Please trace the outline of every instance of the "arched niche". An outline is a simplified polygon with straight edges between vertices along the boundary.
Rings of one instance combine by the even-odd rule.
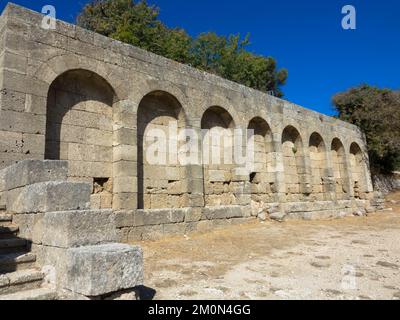
[[[326,199],[326,168],[327,170],[326,162],[327,164],[326,155],[326,147],[324,141],[322,137],[319,133],[315,132],[311,134],[309,141],[309,151],[311,171],[312,193],[315,200],[321,201]]]
[[[288,126],[283,130],[282,137],[282,150],[285,180],[287,201],[299,201],[303,200],[305,177],[306,174],[304,157],[303,142],[299,132],[294,126]]]
[[[70,179],[93,183],[92,208],[111,208],[113,187],[112,178],[113,146],[113,105],[115,98],[114,90],[105,79],[93,72],[81,69],[76,69],[65,72],[57,77],[50,85],[47,100],[46,130],[45,141],[45,159],[56,160],[69,160],[69,173]]]
[[[188,196],[186,178],[186,166],[182,166],[179,157],[179,150],[183,142],[179,140],[179,132],[185,129],[186,123],[185,115],[182,107],[179,101],[170,93],[163,91],[155,91],[144,96],[139,105],[137,113],[137,128],[138,160],[137,164],[138,174],[138,209],[149,209],[180,208],[188,206]]]
[[[201,120],[201,126],[203,138],[202,150],[203,162],[204,188],[204,198],[206,206],[236,205],[236,198],[234,193],[237,182],[233,182],[232,176],[234,167],[233,162],[233,132],[235,124],[231,115],[223,108],[218,106],[214,106],[207,109],[204,113]]]

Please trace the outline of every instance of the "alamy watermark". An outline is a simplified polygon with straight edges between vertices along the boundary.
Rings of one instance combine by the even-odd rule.
[[[168,126],[152,128],[147,129],[143,137],[143,153],[144,161],[151,165],[179,165],[183,166],[192,165],[231,165],[236,167],[237,174],[249,174],[254,171],[255,146],[254,137],[254,130],[250,129],[246,130],[240,129],[229,129],[218,127],[207,129],[198,130],[187,128],[178,128],[176,122],[171,121]]]
[[[356,23],[357,19],[356,18],[356,9],[354,6],[350,5],[345,5],[342,9],[342,14],[346,15],[342,18],[342,28],[345,30],[354,30],[357,28]]]
[[[56,9],[54,6],[50,5],[45,5],[42,9],[42,13],[45,15],[42,20],[41,27],[46,30],[55,30],[56,28]]]

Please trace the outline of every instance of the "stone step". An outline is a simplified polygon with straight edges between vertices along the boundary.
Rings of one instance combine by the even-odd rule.
[[[4,183],[0,187],[0,191],[6,191],[11,190],[40,182],[57,181],[64,181],[67,179],[68,169],[68,161],[36,160],[24,160],[18,162],[3,169],[0,173],[4,178]]]
[[[55,300],[57,297],[56,291],[52,289],[44,288],[37,288],[39,289],[27,290],[7,295],[0,295],[0,300]]]
[[[0,275],[0,295],[10,294],[25,290],[30,290],[40,288],[44,277],[43,273],[35,269],[25,269],[27,270],[22,270],[4,274]]]
[[[3,214],[0,210],[0,228],[1,226],[6,227],[12,224],[12,215],[4,213]]]
[[[0,226],[0,239],[15,238],[19,230],[20,229],[16,226],[14,225],[11,225],[7,226]]]
[[[0,204],[0,212],[3,211],[3,212],[7,210],[7,208],[5,204]]]
[[[0,257],[0,272],[11,272],[16,271],[23,270],[34,267],[36,262],[36,255],[32,253],[28,252],[29,253],[23,252],[21,253],[17,253],[1,254]]]
[[[21,213],[37,213],[63,211],[88,209],[90,206],[90,198],[92,187],[90,183],[61,181],[52,181],[48,182],[41,182],[8,191],[7,208],[8,212],[16,214]]]
[[[26,250],[27,242],[25,239],[16,238],[14,239],[0,239],[0,254],[16,252],[22,252]]]
[[[11,222],[12,220],[12,215],[8,214],[0,213],[0,222]]]

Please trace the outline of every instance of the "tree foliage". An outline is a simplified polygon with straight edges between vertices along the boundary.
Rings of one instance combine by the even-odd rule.
[[[358,126],[365,132],[368,145],[369,155],[371,163],[371,168],[374,173],[388,173],[400,168],[400,91],[394,91],[387,89],[382,89],[367,85],[362,85],[338,94],[333,97],[333,102],[339,114],[340,119],[354,124]]]
[[[159,20],[159,11],[157,7],[148,5],[146,1],[135,2],[131,0],[94,0],[85,6],[77,19],[78,26],[139,47],[182,63],[189,64],[197,68],[262,91],[270,91],[280,98],[283,94],[280,88],[286,81],[288,74],[286,69],[277,70],[276,62],[273,58],[257,55],[247,50],[249,43],[249,34],[244,39],[239,35],[222,36],[211,32],[201,34],[193,39],[183,29],[169,28]]]

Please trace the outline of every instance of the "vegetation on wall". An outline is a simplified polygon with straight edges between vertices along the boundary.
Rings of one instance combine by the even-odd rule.
[[[336,94],[333,98],[333,102],[339,114],[339,118],[354,124],[360,127],[366,135],[372,172],[376,174],[379,173],[389,173],[400,168],[400,91],[395,91],[387,89],[382,89],[367,85],[360,85],[345,92]]]
[[[249,35],[243,38],[239,35],[222,36],[212,32],[203,33],[195,37],[191,37],[182,29],[168,27],[159,20],[159,11],[157,7],[148,5],[145,1],[135,2],[131,0],[94,0],[85,6],[77,19],[78,26],[133,45],[174,60],[217,75],[264,92],[270,92],[279,97],[283,96],[281,86],[285,84],[288,74],[286,69],[277,69],[276,61],[272,58],[254,54],[247,49],[249,42]]]

